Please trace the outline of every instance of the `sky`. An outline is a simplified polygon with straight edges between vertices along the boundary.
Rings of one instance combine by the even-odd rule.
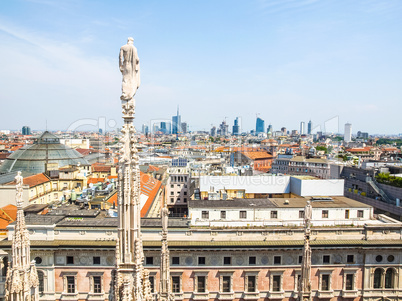
[[[284,126],[289,130],[300,129],[300,121],[312,121],[317,130],[343,133],[345,122],[352,123],[352,133],[359,131],[382,134],[402,134],[400,119],[402,108],[402,1],[351,0],[184,0],[180,1],[132,0],[127,1],[85,0],[1,0],[0,5],[0,129],[21,129],[25,124],[36,130],[96,129],[106,123],[108,131],[122,125],[120,100],[121,76],[118,66],[119,49],[132,35],[141,63],[141,85],[136,95],[136,118],[134,123],[140,130],[142,124],[171,118],[179,105],[182,121],[188,122],[191,130],[207,130],[225,120],[231,127],[236,116],[240,116],[243,131],[254,129],[257,114],[276,130]]]

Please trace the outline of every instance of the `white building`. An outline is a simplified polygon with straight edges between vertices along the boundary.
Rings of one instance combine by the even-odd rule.
[[[305,122],[301,122],[300,125],[300,135],[302,135],[306,134],[305,129]]]
[[[351,139],[352,133],[352,124],[348,123],[345,124],[344,138],[344,142],[350,142],[353,140]]]
[[[233,227],[260,226],[262,227],[271,226],[297,227],[303,225],[304,217],[304,210],[307,200],[310,200],[313,208],[312,219],[312,226],[328,226],[351,225],[362,226],[367,223],[376,222],[373,215],[373,207],[342,196],[338,197],[318,198],[291,198],[287,199],[281,198],[259,199],[212,200],[190,201],[189,206],[189,214],[192,226]]]

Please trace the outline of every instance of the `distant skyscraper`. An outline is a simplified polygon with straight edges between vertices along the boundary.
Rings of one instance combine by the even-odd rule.
[[[146,135],[149,133],[149,129],[148,125],[144,124],[142,126],[142,133]]]
[[[301,122],[300,125],[300,135],[304,135],[305,133],[305,122]]]
[[[282,127],[281,130],[281,131],[285,136],[287,134],[287,130],[286,127]]]
[[[352,124],[348,123],[345,124],[344,138],[344,142],[351,142],[352,130]]]
[[[217,134],[223,136],[227,136],[229,133],[228,129],[229,127],[226,123],[226,121],[224,121],[219,125],[219,129],[217,130]]]
[[[265,131],[265,121],[262,119],[258,117],[257,116],[256,123],[256,135],[258,135],[260,133],[264,133]]]
[[[308,123],[308,132],[307,132],[310,136],[312,133],[312,122],[311,119]]]
[[[172,117],[172,134],[179,134],[177,133],[181,132],[181,117],[179,113],[179,107],[177,107],[177,115]]]
[[[273,129],[271,124],[270,123],[267,129],[267,134],[272,134],[273,133]]]
[[[181,130],[183,134],[186,134],[188,131],[188,126],[187,122],[182,122],[181,125]]]
[[[31,130],[29,126],[23,126],[22,129],[22,135],[31,135]]]
[[[211,129],[210,134],[210,136],[215,137],[217,133],[216,132],[216,128],[214,125]]]
[[[165,122],[161,122],[160,125],[160,129],[163,134],[167,134],[168,133],[167,130],[167,123]]]
[[[240,117],[236,117],[235,121],[234,119],[234,124],[232,128],[232,134],[235,135],[239,135],[240,133],[239,118]]]

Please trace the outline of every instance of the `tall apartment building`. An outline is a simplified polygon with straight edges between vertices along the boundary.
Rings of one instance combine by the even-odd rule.
[[[167,171],[168,173],[168,177],[166,185],[166,197],[168,206],[172,216],[183,216],[187,214],[187,203],[190,198],[189,192],[191,176],[190,178],[190,171],[188,167],[188,163],[186,159],[178,158],[180,159],[173,159],[172,162]]]
[[[351,139],[352,133],[352,124],[348,123],[345,124],[344,138],[344,142],[350,142],[353,140]]]
[[[264,133],[265,131],[265,121],[262,119],[258,117],[257,116],[256,123],[256,134],[258,135],[260,133]]]

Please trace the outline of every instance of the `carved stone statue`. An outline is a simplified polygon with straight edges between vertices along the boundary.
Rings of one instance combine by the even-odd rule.
[[[121,72],[123,76],[122,85],[122,94],[120,98],[128,101],[132,99],[140,85],[140,67],[139,60],[136,47],[134,47],[133,42],[133,38],[129,37],[126,45],[125,45],[120,48],[119,61],[119,67]]]

